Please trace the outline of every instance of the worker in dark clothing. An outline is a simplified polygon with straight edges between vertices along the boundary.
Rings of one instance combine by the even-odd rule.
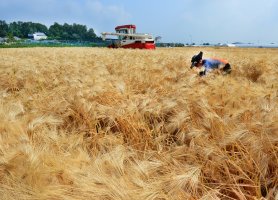
[[[214,58],[202,59],[203,53],[204,52],[200,52],[198,55],[194,55],[191,60],[191,70],[194,66],[195,67],[199,68],[204,67],[204,70],[200,72],[199,73],[200,76],[204,76],[207,73],[215,69],[220,69],[223,73],[224,74],[229,74],[231,71],[231,67],[229,63],[225,60],[224,59]]]

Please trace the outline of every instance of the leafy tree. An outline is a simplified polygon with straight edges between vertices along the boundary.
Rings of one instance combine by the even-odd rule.
[[[6,42],[10,43],[15,41],[14,37],[12,33],[8,33],[8,41]]]
[[[59,24],[56,22],[55,22],[53,26],[52,24],[49,28],[49,32],[50,36],[56,39],[62,39],[61,37],[64,31],[63,30],[63,26]]]
[[[21,29],[21,33],[23,36],[24,37],[28,37],[29,32],[30,33],[33,33],[35,31],[30,27],[30,23],[28,22],[24,22],[23,24],[22,22]]]
[[[34,24],[36,32],[41,32],[47,34],[48,34],[48,30],[47,26],[44,25],[39,23],[36,23]]]
[[[46,26],[39,23],[25,22],[23,24],[22,22],[21,28],[21,32],[24,37],[28,37],[28,34],[38,32],[42,32],[47,33],[48,31],[47,27]]]
[[[69,40],[90,41],[95,38],[96,38],[96,34],[95,34],[93,29],[91,29],[87,30],[87,27],[84,25],[77,24],[75,23],[71,25],[64,23],[64,25],[61,25],[57,23],[54,23],[54,25],[50,26],[49,31],[50,36],[57,39]]]
[[[93,29],[91,28],[87,31],[85,39],[89,41],[91,41],[95,39],[97,37]]]
[[[9,33],[11,33],[15,36],[22,38],[24,37],[21,31],[21,27],[23,23],[24,22],[13,22],[9,24]]]
[[[35,32],[42,32],[54,39],[80,41],[98,41],[102,40],[98,37],[97,37],[93,29],[91,28],[88,30],[86,26],[84,25],[74,23],[72,25],[65,23],[62,25],[56,22],[48,28],[44,25],[39,23],[27,22],[20,22],[22,21],[14,22],[8,24],[4,21],[0,21],[0,37],[4,37],[8,35],[8,33],[10,33],[14,36],[16,36],[22,38],[27,38],[29,33],[30,34],[31,34]]]
[[[15,36],[22,38],[27,38],[29,33],[30,34],[36,32],[42,32],[47,34],[48,32],[48,28],[44,25],[39,23],[27,22],[22,22],[18,21],[20,22],[14,22],[10,23],[9,28],[9,32],[10,32]]]
[[[8,24],[4,21],[0,20],[0,37],[5,37],[7,35],[8,31]]]
[[[75,24],[75,23],[72,25],[73,35],[72,34],[73,38],[71,39],[78,40],[82,40],[86,39],[87,27],[85,25]]]

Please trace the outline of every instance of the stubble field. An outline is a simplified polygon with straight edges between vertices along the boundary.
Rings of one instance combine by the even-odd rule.
[[[163,199],[167,200],[180,199],[278,199],[278,49],[200,48],[166,48],[153,51],[97,48],[31,48],[29,49],[0,49],[0,199],[64,199],[69,200],[84,199],[134,199],[142,200]],[[229,75],[212,73],[205,77],[197,77],[197,70],[190,70],[190,58],[202,50],[205,57],[218,57],[228,59],[234,71]]]

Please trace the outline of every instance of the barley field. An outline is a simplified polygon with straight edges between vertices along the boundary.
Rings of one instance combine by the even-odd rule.
[[[278,49],[204,48],[162,48],[153,51],[97,48],[48,48],[0,49],[0,200],[23,200],[78,200],[100,199],[107,200],[168,200],[185,199],[194,200],[241,199],[261,199],[278,200]],[[215,72],[199,78],[197,69],[190,69],[190,58],[201,50],[204,52],[204,57],[218,57],[227,59],[233,68],[232,73],[224,76]]]

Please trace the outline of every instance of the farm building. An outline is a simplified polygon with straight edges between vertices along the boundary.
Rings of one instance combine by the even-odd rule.
[[[44,33],[38,32],[36,32],[32,34],[28,34],[28,37],[32,39],[37,40],[47,39],[47,37]]]

